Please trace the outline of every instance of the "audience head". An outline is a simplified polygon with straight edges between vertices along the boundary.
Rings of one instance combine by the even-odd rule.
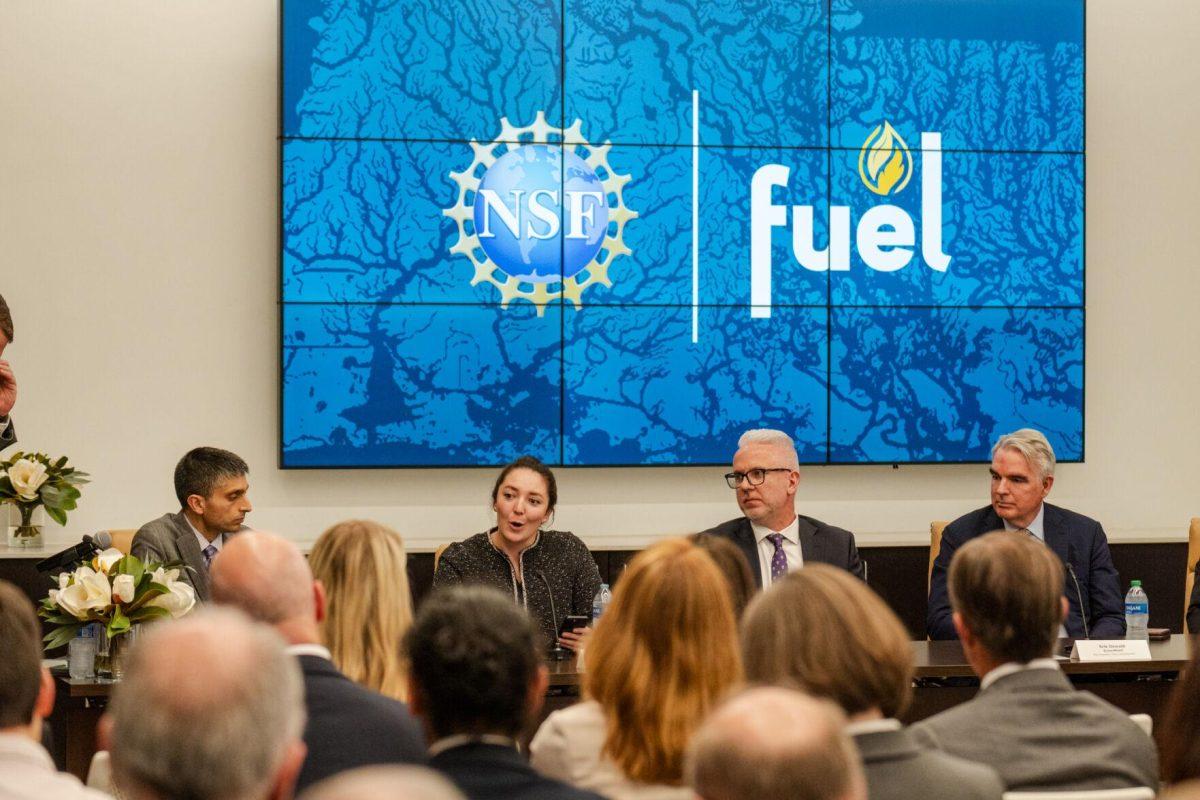
[[[743,659],[747,680],[756,683],[797,687],[813,695],[834,701],[849,715],[897,717],[907,708],[912,696],[911,684],[914,670],[908,634],[897,616],[876,593],[848,572],[825,564],[812,564],[790,574],[753,600],[744,617],[741,630]]]
[[[0,296],[0,355],[2,355],[6,346],[13,341],[14,335],[14,329],[12,316],[8,305],[2,296]]]
[[[555,477],[550,469],[535,457],[523,456],[503,467],[492,489],[493,509],[496,513],[496,545],[521,548],[533,539],[542,525],[547,524],[557,504],[557,487]]]
[[[232,452],[212,447],[199,447],[190,451],[182,457],[175,468],[174,481],[176,494],[183,510],[188,511],[213,533],[231,533],[239,530],[252,507],[248,498],[248,467],[245,461]]]
[[[429,768],[416,766],[371,766],[344,772],[316,784],[300,796],[300,800],[466,800],[457,788],[448,780]]]
[[[1193,642],[1191,660],[1172,689],[1164,720],[1158,731],[1161,777],[1164,782],[1172,784],[1200,779],[1200,646]],[[1200,781],[1196,785],[1196,796],[1200,798]]]
[[[739,620],[757,589],[750,566],[741,550],[727,538],[705,533],[699,533],[689,537],[691,542],[701,549],[708,553],[725,577],[730,593],[730,598],[735,618]]]
[[[789,524],[795,515],[795,496],[800,479],[798,458],[793,439],[782,431],[767,429],[749,430],[741,436],[733,461],[730,482],[738,481],[735,486],[737,501],[744,515],[752,522],[777,530]]]
[[[991,479],[991,501],[997,515],[1018,527],[1027,527],[1036,516],[1054,481],[1055,457],[1053,450],[1045,436],[1037,430],[1026,428],[1001,436],[992,448]]]
[[[303,685],[297,662],[285,653],[283,642],[275,632],[230,609],[207,609],[178,620],[150,625],[129,654],[123,681],[116,687],[100,737],[111,754],[114,784],[128,798],[187,798],[191,800],[252,800],[289,797],[306,752],[300,738],[304,724]]]
[[[376,521],[352,520],[334,525],[320,536],[310,554],[309,563],[327,598],[327,610],[321,626],[322,639],[330,651],[335,665],[352,680],[394,698],[405,699],[407,695],[407,674],[403,659],[397,645],[412,623],[412,600],[408,581],[406,552],[400,534]]]
[[[866,787],[860,759],[851,740],[844,731],[844,718],[832,704],[781,687],[750,689],[721,705],[697,732],[688,754],[688,778],[699,799],[709,800],[867,800]]]
[[[0,654],[0,722],[0,732],[22,732],[36,740],[40,740],[41,720],[50,714],[54,701],[54,685],[48,671],[42,667],[41,628],[37,620],[33,605],[21,590],[11,583],[0,579]]]
[[[713,591],[725,578],[706,552],[683,538],[662,540],[635,556],[616,585],[612,603],[598,623],[587,645],[584,693],[600,704],[607,722],[604,750],[631,780],[649,783],[680,783],[684,752],[692,733],[725,693],[742,679],[735,620],[727,592]]]
[[[321,587],[315,583],[307,561],[295,544],[277,535],[265,532],[251,531],[229,539],[213,562],[210,571],[212,597],[215,602],[237,608],[255,620],[273,626],[291,644],[315,643],[320,641],[317,627],[318,621],[324,613],[325,601]]]
[[[995,665],[1009,662],[1026,663],[1032,659],[1050,656],[1066,611],[1066,602],[1062,595],[1064,582],[1063,569],[1056,555],[1043,543],[1023,533],[996,531],[969,541],[955,553],[949,569],[948,586],[955,626],[963,642],[964,650],[973,667],[978,666],[973,654],[980,654]]]
[[[409,701],[412,712],[421,718],[431,742],[456,734],[518,736],[539,711],[549,676],[541,664],[538,631],[531,617],[509,597],[490,587],[464,586],[437,590],[424,601],[402,643],[409,665]]]

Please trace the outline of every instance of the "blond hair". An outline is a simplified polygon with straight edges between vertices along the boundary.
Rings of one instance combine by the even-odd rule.
[[[336,524],[321,535],[311,551],[309,562],[315,578],[321,581],[327,592],[327,614],[321,625],[322,639],[330,651],[335,665],[352,680],[395,698],[405,701],[407,693],[407,670],[398,645],[412,622],[412,604],[406,567],[406,554],[401,536],[394,530],[374,521],[351,520]]]
[[[659,542],[635,556],[616,586],[612,605],[597,624],[587,648],[587,669],[584,676],[584,694],[600,704],[607,724],[603,750],[631,781],[681,785],[685,752],[694,731],[726,692],[740,682],[742,674],[734,616],[721,571],[706,552],[681,537]]]
[[[741,634],[743,658],[748,680],[758,683],[795,686],[815,695],[830,699],[851,715],[878,708],[886,717],[896,717],[906,709],[911,699],[914,668],[908,634],[897,616],[877,594],[850,573],[830,565],[812,564],[779,580],[751,603],[743,618]]]

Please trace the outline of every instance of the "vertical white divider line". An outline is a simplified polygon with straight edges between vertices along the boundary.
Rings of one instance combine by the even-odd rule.
[[[693,90],[692,98],[692,232],[691,248],[692,252],[692,343],[698,343],[699,316],[699,251],[698,247],[699,233],[698,193],[699,187],[698,175],[699,147],[699,90]]]

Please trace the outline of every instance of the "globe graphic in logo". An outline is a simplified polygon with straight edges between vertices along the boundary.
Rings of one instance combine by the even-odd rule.
[[[500,270],[518,280],[533,283],[553,283],[575,276],[590,263],[600,250],[609,222],[605,190],[595,171],[579,156],[553,145],[533,144],[515,148],[496,160],[481,179],[474,201],[473,219],[480,246]]]

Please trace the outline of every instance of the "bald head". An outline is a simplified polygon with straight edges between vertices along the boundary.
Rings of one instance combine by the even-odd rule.
[[[317,603],[312,572],[299,548],[292,542],[272,533],[251,531],[230,538],[212,564],[210,573],[213,601],[235,607],[256,620],[274,626],[291,642],[316,641]]]
[[[860,758],[844,729],[844,717],[833,704],[792,690],[775,687],[751,689],[726,702],[714,712],[696,734],[689,750],[687,769],[691,784],[702,800],[739,800],[750,797],[772,800],[867,800]]]
[[[319,783],[301,795],[300,800],[465,800],[464,796],[448,780],[429,768],[416,766],[376,766],[361,768],[342,773]]]
[[[111,731],[107,737],[115,781],[127,797],[187,797],[196,800],[253,800],[269,796],[281,783],[286,787],[298,772],[304,752],[300,739],[304,723],[303,686],[297,662],[287,655],[279,635],[233,610],[207,609],[179,620],[151,625],[131,652],[124,679],[115,689],[109,711]]]

